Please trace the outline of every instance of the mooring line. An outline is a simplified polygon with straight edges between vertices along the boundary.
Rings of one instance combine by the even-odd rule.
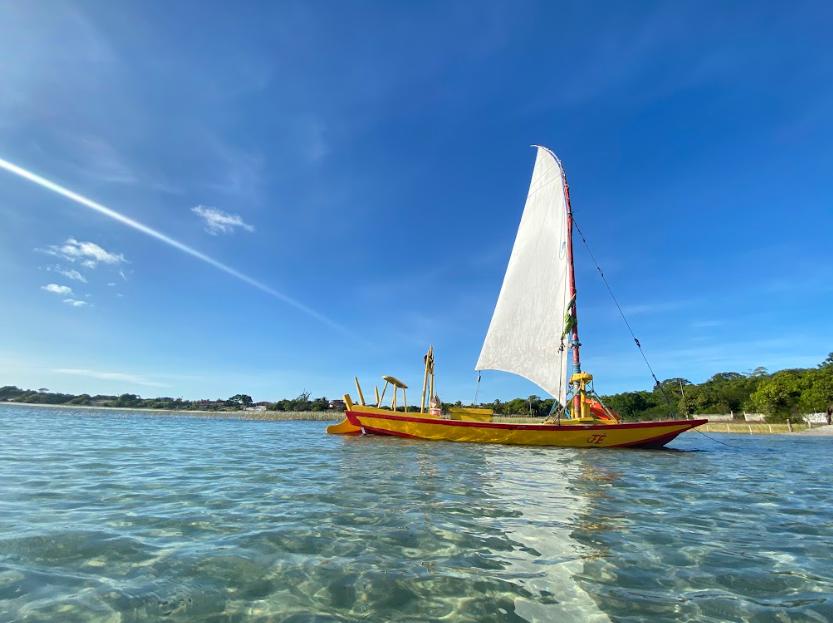
[[[739,447],[737,446],[731,445],[712,437],[701,431],[695,428],[692,429],[692,430],[715,442],[723,445],[727,447],[734,448]]]

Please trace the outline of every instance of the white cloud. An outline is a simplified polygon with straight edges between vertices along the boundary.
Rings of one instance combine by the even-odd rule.
[[[72,269],[66,269],[60,266],[52,266],[47,268],[48,271],[55,272],[69,279],[77,281],[84,283],[87,283],[87,279],[80,273],[76,270]]]
[[[70,287],[51,283],[41,287],[41,289],[51,293],[67,296],[72,294],[73,292]]]
[[[94,268],[100,263],[112,265],[117,265],[127,261],[122,254],[110,252],[93,242],[82,242],[70,237],[63,245],[51,245],[46,249],[41,251],[64,259],[71,262],[79,261],[82,266],[89,268]]]
[[[254,227],[244,222],[241,216],[228,213],[213,207],[199,205],[191,209],[193,212],[203,219],[205,230],[212,235],[232,233],[239,227],[250,232],[254,232]]]
[[[87,377],[101,380],[116,381],[154,387],[168,387],[168,385],[148,379],[142,376],[128,373],[107,371],[99,371],[86,369],[68,368],[60,368],[51,370],[55,373]]]
[[[71,298],[68,298],[63,300],[64,303],[69,305],[73,307],[80,307],[88,305],[85,301]]]

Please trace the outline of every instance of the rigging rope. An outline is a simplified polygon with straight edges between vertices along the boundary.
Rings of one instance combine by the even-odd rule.
[[[655,386],[659,388],[670,408],[673,408],[673,404],[666,393],[665,389],[659,381],[641,345],[623,311],[609,284],[584,235],[573,214],[573,225],[578,233],[580,238],[603,282],[621,317],[625,324],[649,371],[652,377],[655,382]]]
[[[701,431],[695,428],[694,427],[693,431],[699,433],[710,440],[723,445],[727,447],[733,448],[737,446],[728,444],[712,437]]]
[[[667,394],[665,389],[659,381],[642,347],[611,288],[598,262],[593,254],[585,237],[573,214],[573,224],[580,237],[582,242],[599,274],[606,288],[629,332],[642,357],[645,362],[656,385],[659,388],[670,408],[673,408],[673,404]],[[717,443],[729,447],[735,447],[694,428],[692,430]],[[600,398],[596,396],[602,406],[606,409]]]

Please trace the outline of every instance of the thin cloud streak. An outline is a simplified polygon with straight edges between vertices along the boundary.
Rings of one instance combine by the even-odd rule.
[[[82,283],[87,283],[87,279],[80,273],[76,270],[72,269],[65,269],[59,266],[54,266],[50,267],[47,267],[47,271],[55,272],[71,280],[78,281]]]
[[[0,158],[0,168],[18,176],[132,228],[164,243],[208,264],[221,271],[299,310],[321,322],[347,335],[352,335],[346,328],[313,309],[294,299],[195,249],[135,220],[49,180],[4,159]]]
[[[151,380],[139,375],[120,372],[102,371],[74,368],[58,368],[51,371],[61,374],[80,376],[102,380],[111,381],[117,381],[136,384],[151,387],[169,387],[169,385]]]
[[[254,232],[254,227],[247,223],[245,223],[240,215],[228,213],[210,206],[199,205],[194,207],[191,211],[199,216],[203,221],[206,232],[212,235],[225,234],[231,234],[235,232],[238,227],[250,232]]]

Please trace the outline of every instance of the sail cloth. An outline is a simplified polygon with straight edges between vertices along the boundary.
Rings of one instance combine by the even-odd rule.
[[[565,318],[570,307],[567,210],[561,165],[552,152],[539,146],[527,199],[504,279],[487,334],[475,369],[505,371],[528,379],[565,404],[567,385],[566,379],[569,336],[565,335]]]

